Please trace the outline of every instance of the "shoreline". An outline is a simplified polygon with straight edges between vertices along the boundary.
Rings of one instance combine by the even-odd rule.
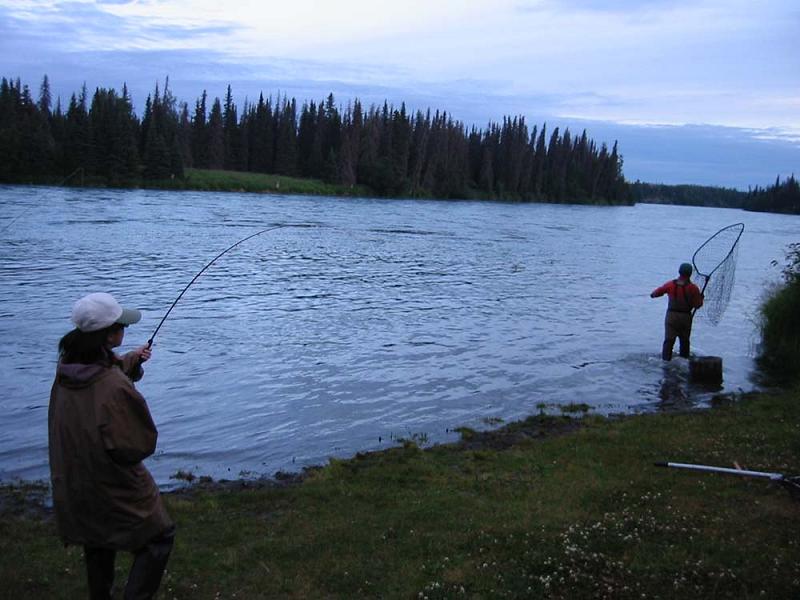
[[[278,471],[270,475],[265,473],[253,478],[215,479],[206,475],[177,473],[171,478],[182,482],[172,489],[159,488],[164,497],[187,497],[196,493],[231,492],[269,488],[279,488],[302,484],[311,475],[327,468],[331,462],[351,461],[378,456],[401,449],[416,448],[423,452],[446,448],[458,451],[505,450],[516,444],[531,440],[544,439],[571,433],[581,428],[585,417],[557,416],[539,414],[506,424],[495,429],[477,431],[467,428],[456,429],[462,436],[457,441],[434,444],[420,448],[414,441],[406,440],[395,446],[377,450],[356,452],[349,457],[331,460],[328,464],[313,465],[307,466],[296,472]],[[0,517],[7,513],[22,514],[47,519],[53,514],[48,480],[24,480],[20,479],[8,482],[0,482]],[[634,417],[637,415],[621,415],[617,417],[596,417],[601,419]]]
[[[797,598],[800,594],[800,501],[773,481],[657,467],[659,462],[683,462],[794,474],[800,463],[800,387],[787,390],[726,396],[712,408],[678,413],[584,418],[535,416],[486,432],[461,431],[462,440],[422,449],[411,440],[390,449],[358,454],[281,480],[201,482],[162,496],[179,529],[160,593],[169,598],[460,598],[635,598],[742,597]],[[16,504],[0,503],[0,577],[9,596],[17,599],[86,597],[86,587],[82,548],[65,546],[58,540],[51,512],[26,509],[37,489],[16,489]],[[117,576],[123,581],[131,558],[121,552]]]
[[[333,463],[363,460],[410,448],[425,452],[444,450],[459,452],[492,451],[503,451],[519,444],[573,434],[584,427],[589,419],[595,423],[612,422],[661,415],[691,415],[734,404],[744,398],[770,394],[769,390],[718,394],[713,397],[710,406],[658,413],[594,415],[578,406],[573,412],[582,412],[582,416],[573,416],[566,411],[559,416],[541,413],[481,431],[461,426],[453,430],[461,435],[458,440],[420,446],[413,440],[400,440],[397,445],[386,448],[356,452],[344,458],[331,458],[327,464],[309,465],[297,471],[277,471],[271,474],[263,473],[251,478],[240,477],[228,479],[179,471],[169,479],[179,482],[171,486],[159,486],[160,493],[167,497],[188,497],[196,493],[232,492],[270,488],[275,489],[301,484],[310,476],[327,468]],[[22,513],[40,517],[49,517],[52,513],[49,481],[45,479],[26,480],[17,479],[0,483],[0,517],[9,512],[16,514]]]
[[[101,189],[216,192],[227,193],[248,193],[271,196],[294,195],[307,195],[337,198],[371,198],[391,200],[470,201],[480,201],[510,203],[545,203],[599,206],[633,206],[633,201],[610,202],[576,198],[567,201],[553,202],[541,199],[526,199],[514,196],[504,197],[489,196],[476,190],[471,190],[462,198],[439,197],[424,191],[417,195],[382,196],[363,184],[346,185],[326,182],[316,179],[252,172],[186,168],[184,178],[156,180],[141,180],[114,183],[98,180],[83,181],[81,186],[64,186],[62,181],[56,179],[39,181],[15,182],[6,182],[2,185],[36,185],[56,187],[67,189]]]

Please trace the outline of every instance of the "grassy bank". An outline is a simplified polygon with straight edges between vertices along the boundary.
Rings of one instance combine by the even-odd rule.
[[[43,185],[60,187],[66,185],[91,188],[137,189],[153,189],[175,191],[241,192],[267,194],[305,195],[399,199],[409,197],[420,199],[438,199],[432,192],[422,190],[413,195],[383,196],[367,185],[349,185],[330,183],[317,179],[238,171],[186,168],[182,178],[160,179],[137,179],[111,181],[99,176],[73,176],[65,179],[46,175],[26,178],[5,183],[24,185]],[[498,195],[467,187],[458,199],[469,200],[510,202],[546,202],[542,200],[525,199],[517,195]],[[567,203],[598,205],[614,205],[605,201],[595,202],[583,197],[570,198]]]
[[[421,450],[411,443],[385,452],[360,456],[309,472],[301,482],[278,485],[201,486],[167,496],[168,507],[178,523],[179,533],[160,597],[165,598],[461,598],[536,597],[691,598],[800,597],[800,502],[775,483],[714,474],[701,474],[655,467],[654,461],[680,461],[793,473],[800,469],[800,390],[772,395],[752,395],[701,413],[648,415],[615,420],[586,417],[580,424],[567,418],[535,417],[488,434],[465,432],[462,443]],[[0,580],[6,598],[77,598],[86,592],[80,549],[60,547],[51,517],[22,510],[30,504],[9,502],[7,489],[0,529]],[[119,563],[120,579],[128,565],[127,558]]]
[[[201,169],[185,169],[183,178],[155,180],[137,178],[129,180],[110,181],[102,177],[77,175],[65,179],[46,175],[26,178],[18,181],[8,181],[7,184],[60,186],[67,185],[92,188],[147,189],[211,191],[338,196],[375,197],[375,192],[366,186],[358,185],[351,186],[328,183],[317,179],[293,177],[281,175],[234,171]]]
[[[267,174],[218,170],[186,169],[184,179],[144,181],[142,186],[160,189],[210,191],[224,191],[239,192],[333,196],[351,196],[366,197],[375,195],[366,187],[361,185],[351,186],[327,183],[320,180]]]

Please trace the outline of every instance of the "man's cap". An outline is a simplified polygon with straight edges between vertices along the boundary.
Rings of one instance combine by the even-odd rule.
[[[78,329],[84,332],[94,332],[108,327],[116,323],[130,325],[138,322],[141,318],[141,312],[135,309],[123,308],[109,293],[99,292],[86,295],[74,303],[72,311],[71,320]]]
[[[693,273],[693,268],[691,264],[689,263],[682,263],[680,266],[678,271],[679,275],[685,276],[689,276]]]

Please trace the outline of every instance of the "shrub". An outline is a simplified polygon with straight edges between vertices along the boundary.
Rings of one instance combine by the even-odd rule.
[[[768,295],[760,309],[761,349],[758,359],[759,364],[768,375],[782,383],[790,383],[800,379],[800,243],[790,244],[787,253],[787,262],[782,271],[784,282]]]

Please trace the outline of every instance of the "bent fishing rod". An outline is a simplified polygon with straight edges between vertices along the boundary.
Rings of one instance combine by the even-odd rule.
[[[156,335],[167,318],[178,302],[193,283],[218,259],[241,244],[251,239],[264,233],[289,226],[285,224],[281,224],[261,230],[246,237],[238,241],[220,253],[203,267],[192,279],[181,292],[169,308],[164,316],[161,320],[147,343],[147,347],[150,348]]]

